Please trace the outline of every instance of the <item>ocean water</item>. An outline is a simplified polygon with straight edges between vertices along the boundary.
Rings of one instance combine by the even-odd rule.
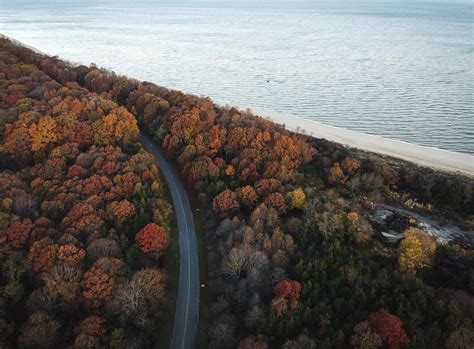
[[[433,147],[474,154],[474,43],[473,2],[385,1],[317,1],[287,4],[268,1],[244,2],[217,1],[213,2],[171,2],[136,0],[109,1],[75,0],[64,1],[0,0],[0,32],[24,42],[46,52],[74,62],[88,64],[92,62],[126,75],[243,107],[263,108],[320,121],[331,125]]]

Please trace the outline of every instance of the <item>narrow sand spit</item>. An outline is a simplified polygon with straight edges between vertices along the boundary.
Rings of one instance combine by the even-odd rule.
[[[298,117],[284,114],[261,108],[247,108],[253,113],[269,119],[278,124],[284,125],[288,130],[339,143],[348,146],[405,160],[436,169],[466,174],[474,177],[474,156],[409,143],[401,141],[383,138],[379,136],[370,135],[327,125],[319,122]],[[31,46],[0,33],[0,37],[8,39],[17,45],[30,49],[39,54],[45,54],[45,53]],[[226,103],[218,103],[223,106]]]
[[[452,172],[458,172],[469,175],[474,175],[474,157],[466,154],[448,151],[440,149],[418,145],[401,141],[383,138],[379,136],[370,135],[328,125],[315,121],[287,115],[269,110],[256,108],[248,108],[253,113],[269,119],[278,124],[284,125],[286,129],[296,132],[312,136],[316,138],[321,138],[364,150],[398,158],[436,169]]]

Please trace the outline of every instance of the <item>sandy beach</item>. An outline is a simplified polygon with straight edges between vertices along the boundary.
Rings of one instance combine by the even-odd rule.
[[[309,120],[264,109],[253,108],[249,108],[253,113],[269,119],[276,123],[284,125],[289,130],[336,142],[352,147],[368,151],[398,158],[436,169],[452,172],[457,172],[469,175],[474,175],[474,156],[414,144],[380,137],[331,126],[315,121]]]

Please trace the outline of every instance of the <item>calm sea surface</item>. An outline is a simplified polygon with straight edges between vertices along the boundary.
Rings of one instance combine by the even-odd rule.
[[[92,62],[122,74],[245,107],[268,108],[279,112],[296,115],[349,129],[434,147],[474,154],[474,42],[473,3],[397,1],[387,2],[317,2],[302,4],[195,3],[178,4],[139,0],[101,2],[88,0],[78,1],[0,0],[0,31],[48,53],[76,62],[88,64]]]

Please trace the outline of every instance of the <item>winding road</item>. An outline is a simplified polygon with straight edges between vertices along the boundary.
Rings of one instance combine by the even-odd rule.
[[[171,193],[177,220],[179,233],[179,243],[180,265],[179,281],[178,292],[172,338],[170,348],[173,349],[190,349],[197,347],[197,332],[199,317],[199,295],[200,289],[199,272],[198,247],[192,212],[186,192],[180,178],[172,166],[161,151],[155,144],[152,138],[143,132],[140,132],[139,138],[143,145],[155,158],[158,163],[167,183]],[[0,38],[6,38],[16,45],[28,48],[39,54],[46,55],[47,54],[35,48],[0,33]]]
[[[155,158],[158,163],[167,183],[172,196],[179,232],[179,244],[180,264],[179,283],[174,324],[171,345],[171,349],[186,349],[196,347],[197,330],[199,317],[199,273],[198,250],[197,241],[193,219],[193,215],[187,195],[179,176],[159,148],[155,144],[152,138],[143,132],[140,132],[140,139],[143,145]]]

